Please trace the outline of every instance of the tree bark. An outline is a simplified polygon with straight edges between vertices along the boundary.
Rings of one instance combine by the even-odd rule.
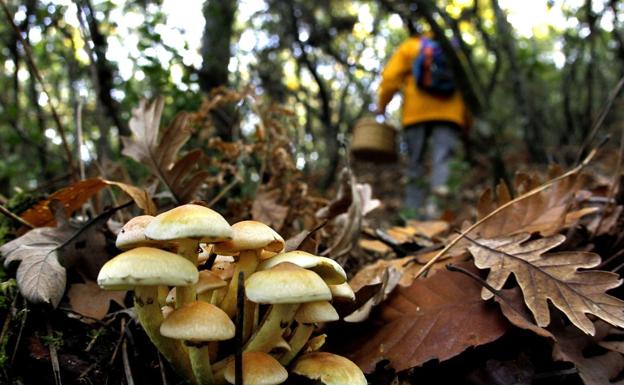
[[[111,94],[114,87],[114,66],[106,59],[107,45],[106,37],[101,33],[98,22],[95,16],[95,12],[90,0],[76,0],[78,7],[78,19],[85,22],[88,29],[89,37],[93,44],[93,48],[89,54],[91,64],[93,68],[92,72],[93,81],[99,103],[102,107],[105,114],[117,128],[119,135],[126,136],[131,134],[126,122],[120,117],[120,107],[118,102],[112,98]],[[104,146],[103,153],[110,153],[109,144],[109,131],[102,124],[99,129],[102,130],[100,137],[106,139],[105,143],[101,141],[98,146]]]
[[[209,94],[215,89],[228,86],[228,67],[231,56],[231,51],[230,47],[233,33],[233,26],[237,4],[237,0],[205,0],[203,7],[203,12],[205,23],[201,46],[202,64],[199,74],[199,82],[200,88],[204,93]],[[234,105],[222,105],[212,110],[211,115],[217,136],[227,141],[233,140],[233,126],[237,119]]]
[[[523,70],[518,64],[514,37],[506,17],[497,0],[492,0],[492,6],[494,11],[495,21],[503,52],[506,54],[509,64],[509,69],[508,74],[513,86],[514,96],[518,105],[519,111],[525,118],[525,128],[524,130],[526,146],[533,160],[539,162],[545,162],[547,158],[544,147],[544,138],[542,133],[544,128],[537,117],[533,103],[528,93],[527,84],[527,77]]]

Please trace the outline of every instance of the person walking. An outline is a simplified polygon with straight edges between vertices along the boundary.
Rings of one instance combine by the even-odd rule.
[[[459,91],[455,88],[451,79],[447,79],[449,84],[442,84],[444,93],[426,86],[426,81],[431,79],[430,73],[416,73],[418,65],[422,71],[431,71],[432,68],[422,68],[423,61],[430,64],[441,58],[432,55],[442,54],[439,47],[434,41],[418,33],[412,33],[410,37],[400,44],[387,63],[382,73],[382,80],[379,88],[377,114],[385,115],[386,107],[396,93],[401,92],[403,96],[402,120],[408,152],[408,179],[405,193],[404,206],[408,211],[417,213],[422,217],[431,217],[437,215],[434,199],[430,196],[446,197],[449,193],[447,184],[450,173],[450,162],[461,143],[462,131],[469,127],[469,113]],[[431,174],[427,179],[423,163],[427,145],[430,140]],[[430,78],[423,80],[422,76]]]

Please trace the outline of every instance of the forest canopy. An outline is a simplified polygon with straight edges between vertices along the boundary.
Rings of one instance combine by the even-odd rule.
[[[175,1],[4,1],[3,17],[7,22],[0,23],[1,48],[0,149],[0,193],[7,198],[17,189],[28,191],[67,177],[67,157],[78,158],[89,168],[96,162],[101,168],[120,159],[121,137],[127,136],[130,113],[142,97],[165,96],[164,122],[180,111],[196,111],[204,98],[220,87],[240,90],[252,86],[257,96],[285,106],[294,113],[287,134],[291,139],[298,169],[318,176],[324,187],[330,184],[341,161],[354,121],[374,110],[381,69],[396,46],[408,35],[407,23],[443,36],[457,47],[456,61],[462,76],[462,88],[474,113],[473,148],[494,167],[494,178],[507,177],[516,170],[501,158],[510,149],[525,148],[522,163],[557,161],[565,164],[574,160],[574,151],[587,137],[603,103],[624,69],[623,4],[617,1],[549,1],[545,2],[453,1],[291,1],[228,1],[186,2],[182,9]],[[251,114],[238,111],[250,108],[243,103],[223,109],[210,127],[193,133],[193,139],[200,146],[212,135],[208,129],[227,140],[251,135],[255,121]],[[399,98],[390,106],[398,123]],[[617,121],[616,112],[606,121]]]

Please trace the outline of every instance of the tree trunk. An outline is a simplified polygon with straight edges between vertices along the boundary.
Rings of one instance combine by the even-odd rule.
[[[231,56],[230,46],[233,33],[233,26],[237,4],[237,0],[205,0],[203,8],[205,23],[201,46],[202,64],[199,74],[199,84],[202,91],[207,94],[215,89],[228,86],[228,67]],[[233,140],[233,126],[237,119],[234,105],[223,105],[214,109],[211,114],[217,135],[227,141]]]

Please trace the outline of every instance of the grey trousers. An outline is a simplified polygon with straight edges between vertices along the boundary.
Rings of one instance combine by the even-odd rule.
[[[404,204],[405,208],[420,210],[424,208],[426,199],[431,192],[440,191],[445,188],[450,174],[450,161],[457,150],[460,143],[460,128],[453,123],[441,122],[429,122],[407,126],[404,130],[408,153],[408,182],[406,188]],[[431,159],[431,175],[428,182],[425,176],[424,157],[429,139],[431,143],[430,153]]]

